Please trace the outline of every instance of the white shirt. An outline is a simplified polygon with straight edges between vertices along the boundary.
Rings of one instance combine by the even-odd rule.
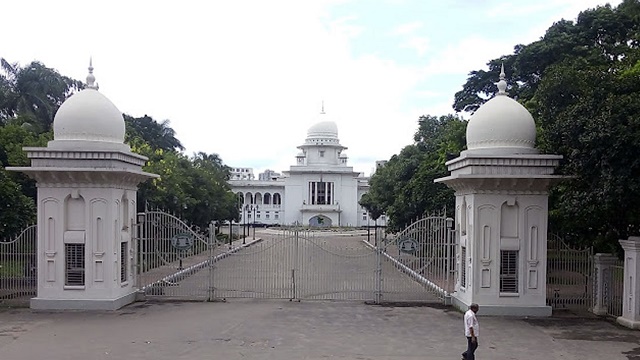
[[[474,334],[477,338],[479,335],[479,325],[477,320],[476,315],[470,308],[464,315],[465,332],[465,336],[467,337],[471,337],[471,330],[469,329],[473,328]]]

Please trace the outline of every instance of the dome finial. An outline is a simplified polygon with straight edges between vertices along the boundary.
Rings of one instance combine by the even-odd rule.
[[[324,100],[322,100],[321,110],[321,114],[325,114],[324,105]]]
[[[86,88],[95,89],[97,90],[98,88],[97,84],[95,82],[95,76],[93,75],[93,71],[94,69],[92,65],[92,57],[90,57],[90,63],[88,69],[89,70],[89,74],[87,76],[86,81],[87,83]]]
[[[497,84],[498,90],[498,95],[507,95],[506,88],[507,90],[507,83],[505,79],[506,76],[504,70],[504,63],[502,63],[501,68],[501,72],[499,76],[499,81]]]

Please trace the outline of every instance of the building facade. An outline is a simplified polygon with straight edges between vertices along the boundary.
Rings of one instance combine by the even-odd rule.
[[[346,147],[340,144],[336,122],[326,120],[324,112],[320,114],[320,121],[309,129],[304,143],[298,147],[299,151],[294,164],[280,176],[270,176],[277,173],[269,172],[269,176],[260,176],[260,180],[238,180],[232,176],[229,182],[233,191],[237,194],[241,208],[241,223],[255,223],[269,225],[298,225],[320,227],[373,226],[376,222],[370,219],[366,209],[359,205],[360,198],[369,190],[369,178],[355,171],[347,162]],[[385,225],[386,219],[382,217],[377,221],[377,225]]]
[[[230,169],[230,179],[235,180],[254,180],[253,168],[241,168],[233,167],[231,168]]]

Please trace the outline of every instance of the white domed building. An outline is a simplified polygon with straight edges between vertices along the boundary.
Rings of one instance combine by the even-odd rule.
[[[131,152],[129,146],[124,143],[125,125],[122,114],[113,103],[98,91],[90,64],[86,88],[73,95],[62,104],[53,119],[54,139],[44,148],[24,148],[31,162],[31,167],[14,167],[7,170],[24,172],[37,181],[37,220],[38,232],[37,255],[38,259],[37,296],[31,300],[31,307],[38,309],[89,309],[114,310],[135,300],[135,251],[132,241],[135,221],[137,185],[149,178],[158,176],[141,170],[148,158]]]
[[[241,213],[242,218],[241,223],[255,223],[269,225],[290,225],[295,224],[319,227],[352,226],[374,225],[374,221],[369,219],[367,211],[357,203],[368,190],[368,179],[348,165],[348,158],[344,151],[348,148],[340,144],[336,122],[328,119],[323,110],[319,116],[317,123],[309,128],[304,143],[298,147],[299,151],[294,165],[280,177],[273,180],[230,180],[231,189],[238,195],[243,205]],[[386,220],[383,216],[377,221],[377,225],[384,225]]]
[[[548,188],[563,177],[552,175],[562,156],[539,154],[535,147],[536,129],[533,117],[523,106],[507,96],[504,69],[502,69],[498,85],[498,94],[479,108],[469,121],[467,128],[467,148],[459,157],[445,163],[452,175],[435,180],[454,189],[456,198],[455,230],[459,238],[456,243],[457,273],[455,292],[452,299],[454,305],[465,311],[471,303],[479,303],[484,315],[551,316],[551,307],[546,304],[546,283],[548,196]]]

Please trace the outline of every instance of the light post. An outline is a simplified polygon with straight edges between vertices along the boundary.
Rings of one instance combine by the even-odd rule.
[[[337,203],[338,219],[338,227],[342,226],[341,225],[341,216],[340,205],[338,201]]]
[[[252,206],[253,214],[252,222],[253,234],[253,240],[255,240],[255,231],[256,219],[256,212],[258,209],[258,205],[255,205],[255,207]]]
[[[446,269],[445,280],[448,287],[449,283],[449,274],[451,270],[451,264],[453,263],[451,260],[451,254],[455,254],[455,250],[453,249],[452,238],[452,231],[454,223],[454,219],[449,217],[445,218],[447,232],[446,236],[446,240],[447,244],[445,250],[446,248]]]
[[[370,215],[368,211],[367,214],[367,242],[370,243],[371,243],[370,234],[370,221],[369,223]]]
[[[244,221],[243,230],[243,244],[246,244],[246,236],[249,234],[245,234],[247,229],[247,217],[249,213],[249,204],[246,204],[244,207],[244,212],[243,217]]]
[[[374,224],[374,246],[377,247],[378,245],[378,240],[377,219],[376,217]]]

